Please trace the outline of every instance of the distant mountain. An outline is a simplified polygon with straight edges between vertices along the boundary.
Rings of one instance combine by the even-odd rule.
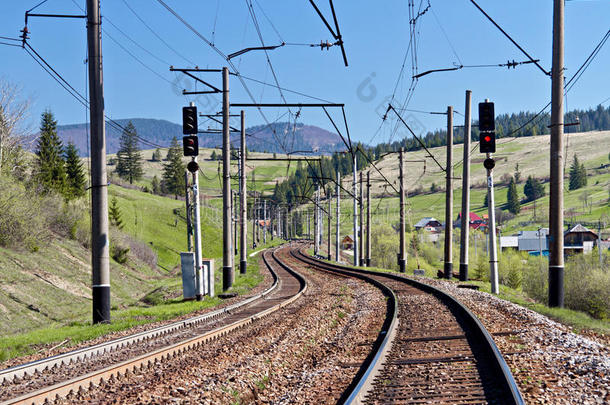
[[[312,151],[321,153],[345,150],[345,146],[338,135],[315,126],[299,123],[295,125],[287,122],[281,122],[268,125],[262,125],[246,128],[248,150],[282,153],[296,151]],[[181,140],[182,135],[182,126],[165,120],[141,118],[115,120],[124,128],[130,120],[134,125],[139,136],[153,143],[167,148],[174,136]],[[64,144],[70,141],[74,143],[82,156],[88,156],[88,134],[86,124],[58,125],[58,133]],[[112,154],[117,152],[119,147],[121,131],[106,123],[106,135],[107,153]],[[200,147],[220,147],[222,143],[222,137],[220,133],[199,134]],[[235,146],[239,146],[239,133],[231,133],[231,141]],[[142,142],[139,146],[143,149],[150,149],[155,147]]]

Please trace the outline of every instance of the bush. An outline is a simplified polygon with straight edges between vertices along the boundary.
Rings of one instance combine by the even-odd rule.
[[[500,259],[498,269],[500,283],[514,289],[520,289],[522,282],[522,274],[523,262],[522,264],[523,257],[519,253],[511,251],[500,253]]]
[[[46,225],[46,217],[43,213],[48,209],[43,206],[43,199],[36,193],[26,189],[25,185],[7,177],[2,177],[0,180],[0,246],[15,248],[24,248],[34,252],[40,247],[40,243],[49,237]]]

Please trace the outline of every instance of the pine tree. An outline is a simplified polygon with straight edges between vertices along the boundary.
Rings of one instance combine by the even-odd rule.
[[[515,215],[520,212],[520,202],[516,185],[514,178],[511,178],[508,188],[507,197],[507,201],[508,211]]]
[[[124,129],[120,139],[120,148],[117,154],[117,166],[115,170],[118,175],[123,178],[128,180],[131,184],[141,178],[143,174],[141,153],[140,152],[138,146],[137,132],[131,120]]]
[[[544,187],[538,179],[531,177],[533,176],[529,176],[524,186],[524,193],[526,196],[528,201],[533,201],[544,196],[545,192]]]
[[[57,191],[61,193],[65,192],[66,184],[66,178],[65,163],[62,154],[63,149],[62,144],[57,133],[57,122],[54,118],[53,113],[49,110],[45,110],[42,114],[40,130],[40,136],[38,139],[36,152],[37,158],[37,166],[35,174],[36,179],[47,189]]]
[[[515,183],[519,184],[521,179],[521,173],[519,170],[519,164],[517,163],[515,167],[515,171],[514,175]]]
[[[213,161],[217,160],[217,154],[215,150],[213,150],[211,154],[210,159]]]
[[[152,159],[150,159],[154,162],[158,162],[161,161],[161,152],[159,148],[158,148],[153,152],[152,157]]]
[[[175,198],[184,192],[184,177],[185,167],[182,161],[182,150],[175,136],[171,142],[167,158],[168,162],[164,164],[163,173],[163,179],[161,183],[161,188],[164,193],[174,194]]]
[[[570,168],[569,177],[569,190],[575,190],[584,186],[587,184],[586,171],[583,165],[580,164],[576,155],[575,154],[574,160]]]
[[[65,156],[67,180],[67,191],[71,197],[79,198],[85,194],[85,190],[86,178],[84,172],[83,165],[78,154],[76,146],[70,141],[65,149]]]
[[[113,197],[110,204],[109,209],[109,216],[110,224],[117,227],[118,229],[122,229],[124,225],[122,221],[120,209],[118,205],[118,201],[116,197]]]
[[[153,178],[151,183],[152,191],[153,194],[160,194],[161,189],[160,188],[160,183],[158,177],[155,175]]]

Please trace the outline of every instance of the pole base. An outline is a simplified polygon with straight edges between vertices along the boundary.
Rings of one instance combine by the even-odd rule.
[[[226,291],[232,288],[233,281],[232,278],[232,267],[230,266],[223,266],[223,291]]]
[[[369,257],[370,258],[366,258],[365,263],[366,263],[366,267],[371,267],[371,258]]]
[[[240,261],[240,274],[246,274],[247,270],[247,261]]]
[[[555,266],[549,265],[549,307],[557,307],[564,308],[564,266]]]
[[[196,301],[202,301],[203,299],[203,295],[199,294],[197,294],[196,297]]]
[[[452,277],[453,268],[453,264],[448,262],[445,262],[444,265],[444,275],[446,279],[451,279]]]
[[[92,286],[92,297],[93,319],[93,324],[102,323],[111,323],[110,310],[110,286]]]
[[[462,281],[468,281],[468,264],[460,263],[459,274],[459,280]]]
[[[399,259],[398,261],[399,267],[399,271],[402,273],[406,273],[406,269],[407,261],[404,259]]]

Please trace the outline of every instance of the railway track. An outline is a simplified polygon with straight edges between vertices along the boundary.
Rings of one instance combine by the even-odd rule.
[[[492,337],[480,322],[470,311],[451,296],[435,288],[395,274],[361,270],[329,263],[306,255],[299,249],[293,249],[291,253],[294,258],[315,268],[325,271],[355,276],[391,290],[397,300],[392,319],[384,322],[383,338],[375,343],[372,353],[362,365],[359,373],[342,398],[345,403],[362,404],[405,404],[428,403],[473,404],[487,403],[500,404],[524,404],[523,400],[509,368],[495,344]]]
[[[274,278],[273,285],[261,293],[246,300],[216,311],[129,336],[0,371],[0,405],[17,404],[40,404],[60,398],[131,372],[140,371],[152,366],[157,361],[162,361],[200,347],[210,340],[223,336],[234,330],[245,326],[297,300],[307,290],[307,283],[302,276],[277,259],[274,251],[265,251],[262,259]]]

